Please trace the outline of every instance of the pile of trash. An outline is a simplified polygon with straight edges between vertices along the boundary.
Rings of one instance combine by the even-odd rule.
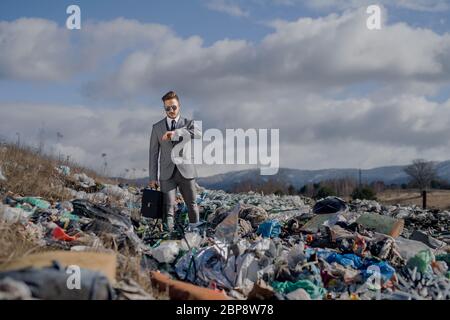
[[[199,194],[198,203],[206,214],[205,222],[198,233],[185,233],[177,240],[163,240],[162,228],[154,228],[150,222],[143,236],[144,241],[152,246],[150,256],[157,261],[159,270],[163,270],[174,278],[203,287],[222,290],[233,299],[350,299],[354,300],[377,299],[450,299],[449,244],[448,232],[450,221],[448,211],[422,210],[417,207],[384,206],[375,201],[356,200],[349,204],[337,197],[321,199],[312,205],[312,200],[288,196],[265,196],[253,193],[243,194],[227,194],[222,191],[202,190]],[[182,203],[178,215],[183,213]]]
[[[186,232],[187,209],[180,195],[178,199],[177,232],[169,234],[160,220],[149,219],[139,216],[142,190],[125,185],[104,185],[83,174],[71,174],[70,167],[57,167],[56,171],[67,179],[66,191],[72,196],[71,201],[53,202],[41,198],[17,195],[11,193],[3,194],[0,209],[0,220],[12,226],[20,226],[23,233],[40,247],[53,249],[47,258],[26,257],[20,262],[12,262],[0,267],[0,299],[53,299],[49,285],[67,299],[153,299],[152,293],[146,291],[132,279],[116,279],[116,262],[126,261],[130,255],[140,258],[140,270],[169,292],[170,298],[181,297],[173,292],[186,291],[184,297],[213,297],[235,299],[276,299],[280,300],[337,299],[365,300],[372,299],[450,299],[450,262],[449,211],[423,210],[414,206],[385,206],[375,201],[358,200],[350,203],[336,197],[329,197],[315,202],[305,197],[266,195],[255,193],[231,194],[218,190],[207,190],[199,187],[197,200],[203,222],[195,232]],[[67,289],[67,274],[72,265],[80,265],[84,292]],[[105,255],[93,266],[88,256],[92,252]]]
[[[0,222],[7,228],[15,228],[38,248],[42,248],[47,255],[41,253],[24,257],[18,261],[1,261],[0,270],[0,299],[154,299],[152,292],[147,292],[131,278],[116,279],[117,268],[119,264],[127,261],[132,255],[140,255],[149,251],[147,247],[136,234],[132,216],[140,205],[140,191],[134,187],[100,184],[85,174],[72,174],[68,166],[55,167],[55,172],[61,176],[66,183],[65,192],[72,196],[72,201],[53,202],[39,197],[17,195],[10,192],[3,194],[0,206]],[[71,266],[80,266],[80,275],[79,284],[83,290],[72,290],[69,284]]]

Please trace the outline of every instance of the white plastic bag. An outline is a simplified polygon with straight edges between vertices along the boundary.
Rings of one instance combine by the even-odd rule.
[[[158,247],[152,249],[151,251],[151,255],[160,263],[173,263],[178,255],[180,248],[180,244],[176,241],[166,241],[161,243]]]

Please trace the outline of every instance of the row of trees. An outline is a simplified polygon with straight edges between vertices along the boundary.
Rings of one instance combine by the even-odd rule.
[[[351,178],[332,179],[318,183],[309,183],[297,190],[294,185],[287,185],[277,177],[272,177],[265,181],[247,181],[237,184],[231,188],[230,192],[246,192],[251,191],[262,192],[266,194],[291,195],[302,195],[314,198],[321,198],[334,195],[342,197],[346,197],[350,196],[354,199],[376,199],[376,194],[387,189],[397,189],[418,188],[424,197],[424,207],[426,207],[426,190],[430,188],[441,189],[450,189],[450,183],[438,177],[434,163],[421,159],[413,161],[409,166],[405,167],[404,171],[409,176],[410,181],[401,185],[387,185],[382,181],[376,181],[369,184],[363,184],[355,179]]]
[[[292,184],[288,185],[276,178],[272,178],[262,182],[257,182],[248,180],[235,185],[228,191],[236,193],[254,191],[266,194],[287,195],[302,195],[317,199],[323,198],[329,196],[337,196],[344,197],[351,196],[355,198],[366,199],[375,199],[376,193],[382,191],[385,187],[383,182],[376,182],[369,185],[360,185],[356,180],[351,178],[333,179],[318,183],[313,183],[305,185],[299,189],[296,189]]]

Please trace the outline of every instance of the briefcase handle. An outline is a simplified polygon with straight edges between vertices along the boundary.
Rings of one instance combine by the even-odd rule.
[[[154,188],[152,188],[148,186],[141,190],[142,193],[144,190],[149,190],[160,191],[160,187]]]

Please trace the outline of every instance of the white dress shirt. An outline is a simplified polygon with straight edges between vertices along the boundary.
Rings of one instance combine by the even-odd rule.
[[[180,114],[178,114],[178,116],[174,119],[167,117],[166,118],[167,123],[169,130],[172,126],[172,120],[175,120],[175,126],[177,125],[180,118]]]

